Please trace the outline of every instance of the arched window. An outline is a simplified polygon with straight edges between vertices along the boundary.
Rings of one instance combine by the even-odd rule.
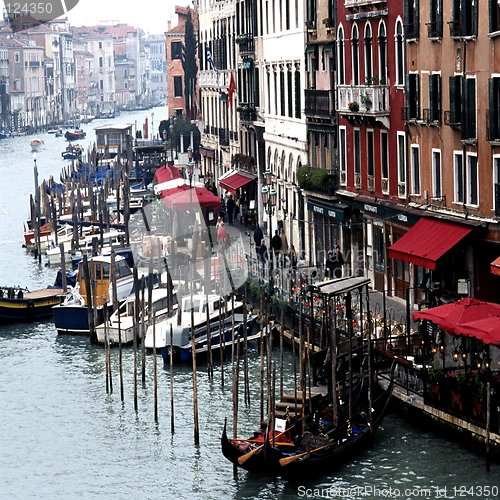
[[[380,85],[387,85],[387,39],[385,23],[382,20],[379,25],[378,36],[379,60],[379,72],[378,70]]]
[[[405,73],[404,60],[405,56],[404,51],[404,45],[403,26],[400,17],[396,22],[395,38],[396,50],[396,85],[404,85],[404,77]]]
[[[273,171],[274,175],[276,175],[279,179],[279,171],[278,154],[278,150],[276,149],[274,154]]]
[[[358,25],[354,25],[352,31],[351,46],[352,44],[352,85],[359,85],[360,78],[359,77],[359,32],[357,26]]]
[[[372,50],[372,32],[371,25],[368,21],[365,26],[364,42],[365,54],[365,79],[367,83],[371,83],[371,80],[373,76]]]
[[[338,29],[337,38],[337,80],[339,85],[345,84],[345,70],[344,47],[344,30],[341,24]]]
[[[289,182],[293,182],[293,157],[291,153],[290,153],[289,157],[288,168],[288,173],[287,177]]]

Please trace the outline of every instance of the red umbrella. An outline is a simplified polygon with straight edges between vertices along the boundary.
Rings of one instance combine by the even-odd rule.
[[[481,301],[474,298],[466,298],[455,302],[413,313],[414,320],[430,320],[444,330],[450,333],[455,333],[457,327],[466,323],[479,320],[490,317],[494,315],[500,315],[500,305],[498,304]]]
[[[483,343],[500,345],[500,315],[494,315],[478,320],[465,323],[458,325],[455,331],[458,334],[470,336],[480,339]]]
[[[155,180],[157,184],[158,184],[182,177],[179,172],[179,169],[170,164],[165,164],[165,165],[158,167],[155,172]]]
[[[187,210],[192,207],[200,206],[201,208],[205,208],[213,210],[220,210],[221,206],[221,202],[219,198],[203,187],[197,187],[189,189],[170,195],[163,199],[167,208],[179,210]]]
[[[160,198],[164,199],[169,196],[174,195],[189,189],[189,185],[185,184],[169,189],[166,189],[162,190],[160,194]]]

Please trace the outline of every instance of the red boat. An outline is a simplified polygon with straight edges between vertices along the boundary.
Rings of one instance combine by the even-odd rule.
[[[66,131],[65,136],[66,140],[71,141],[81,140],[82,139],[86,137],[86,133],[82,130],[81,129],[77,129],[72,132],[70,131]]]

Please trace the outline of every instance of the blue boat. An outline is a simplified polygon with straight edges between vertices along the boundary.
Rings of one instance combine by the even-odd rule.
[[[81,261],[78,267],[78,279],[76,287],[71,289],[71,291],[65,299],[63,303],[52,308],[53,319],[57,330],[59,334],[90,335],[88,312],[88,300],[83,273],[83,265]],[[104,322],[105,307],[111,307],[113,300],[111,277],[111,256],[98,256],[90,258],[88,262],[90,276],[92,277],[94,301],[95,327]],[[132,272],[124,257],[116,256],[114,273],[116,277],[117,293],[117,300],[122,301],[130,295],[133,289],[133,277]]]

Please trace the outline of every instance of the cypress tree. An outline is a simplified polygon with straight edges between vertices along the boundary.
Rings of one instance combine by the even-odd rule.
[[[197,42],[192,19],[191,10],[188,9],[185,27],[185,35],[183,47],[182,62],[184,73],[185,99],[186,105],[186,113],[189,118],[193,119],[195,110],[194,101],[196,85],[196,81],[198,69],[196,61]]]

